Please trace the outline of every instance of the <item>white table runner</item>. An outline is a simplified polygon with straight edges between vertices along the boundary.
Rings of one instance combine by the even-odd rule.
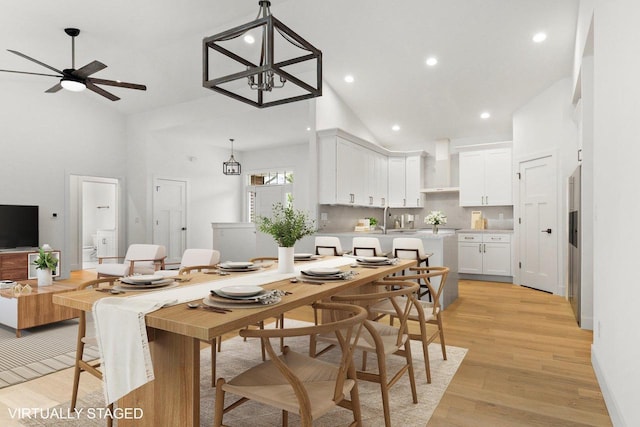
[[[144,384],[154,379],[153,370],[146,331],[145,315],[162,307],[188,302],[206,297],[210,291],[228,286],[260,286],[295,277],[303,270],[309,268],[339,267],[351,264],[354,259],[345,257],[316,261],[297,266],[294,273],[283,274],[274,270],[241,274],[231,277],[193,285],[185,285],[175,288],[126,297],[115,298],[111,297],[99,299],[93,306],[93,313],[95,321],[96,335],[101,356],[105,399],[107,403],[112,403]]]

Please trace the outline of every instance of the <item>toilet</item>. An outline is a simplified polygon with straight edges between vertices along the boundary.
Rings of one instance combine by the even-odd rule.
[[[97,234],[92,234],[91,236],[93,244],[92,246],[88,245],[83,247],[82,254],[82,258],[83,262],[91,262],[97,260]]]

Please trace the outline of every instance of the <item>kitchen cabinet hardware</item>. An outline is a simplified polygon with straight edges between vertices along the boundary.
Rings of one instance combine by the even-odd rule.
[[[552,229],[550,228],[546,228],[548,229],[541,230],[541,232],[550,234],[552,233]]]

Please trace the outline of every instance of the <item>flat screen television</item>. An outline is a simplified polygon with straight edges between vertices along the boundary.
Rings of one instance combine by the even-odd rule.
[[[39,246],[39,206],[7,205],[0,205],[0,249],[27,248],[34,248]]]

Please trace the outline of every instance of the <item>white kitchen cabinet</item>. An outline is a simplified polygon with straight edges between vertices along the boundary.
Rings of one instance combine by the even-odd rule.
[[[342,132],[334,131],[319,134],[318,147],[319,173],[319,204],[334,204],[360,206],[370,206],[383,207],[387,197],[387,175],[386,156],[368,148],[347,138],[348,134]],[[380,173],[383,168],[385,173]]]
[[[388,162],[388,175],[389,207],[422,207],[422,198],[420,190],[422,183],[422,157],[418,155],[389,157]]]
[[[511,276],[511,235],[504,233],[460,233],[458,236],[458,272],[468,274],[477,274],[503,276]]]
[[[497,206],[512,205],[512,153],[510,147],[478,151],[460,152],[459,162],[460,206]]]
[[[366,205],[374,207],[385,207],[387,199],[388,174],[387,157],[379,153],[370,151],[365,158],[367,167],[366,180]]]
[[[367,184],[367,166],[368,150],[352,143],[340,137],[337,138],[336,169],[336,203],[343,204],[363,205],[368,204],[368,200],[366,192]]]

